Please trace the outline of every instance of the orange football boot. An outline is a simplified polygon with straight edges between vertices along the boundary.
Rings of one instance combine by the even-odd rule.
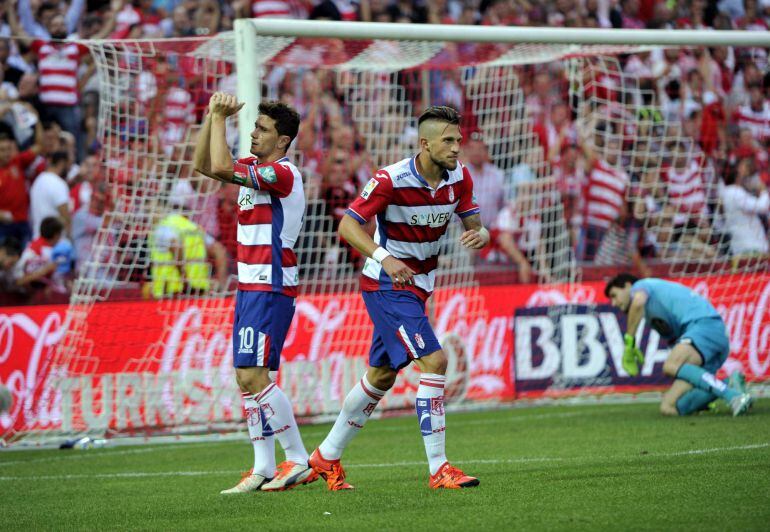
[[[434,475],[430,476],[429,487],[433,489],[438,489],[442,488],[449,489],[458,489],[478,486],[480,482],[477,478],[466,475],[461,470],[450,465],[449,462],[445,462]]]
[[[321,455],[319,449],[316,449],[311,455],[308,461],[308,465],[319,475],[326,481],[329,490],[333,491],[353,489],[353,486],[345,482],[345,473],[339,459],[335,460],[327,460]]]

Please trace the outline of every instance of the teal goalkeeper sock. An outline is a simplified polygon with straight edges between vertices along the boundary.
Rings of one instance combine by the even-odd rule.
[[[712,374],[706,371],[701,367],[690,364],[682,364],[675,378],[681,379],[691,384],[697,389],[712,393],[728,402],[734,397],[740,394],[737,391],[730,389],[727,384],[719,380]]]
[[[692,389],[681,396],[676,402],[676,407],[680,416],[686,416],[704,409],[709,403],[717,399],[717,396],[709,392],[698,389]]]

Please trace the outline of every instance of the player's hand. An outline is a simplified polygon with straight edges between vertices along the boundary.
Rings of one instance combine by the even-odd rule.
[[[209,103],[209,111],[213,116],[228,117],[234,115],[243,107],[245,103],[238,103],[235,96],[216,91],[211,97]]]
[[[394,285],[399,288],[402,288],[413,285],[413,277],[416,273],[408,267],[405,263],[392,256],[387,256],[381,263],[382,267],[391,278]]]
[[[640,349],[635,344],[635,338],[629,334],[624,334],[624,351],[622,361],[622,368],[632,377],[636,377],[639,373],[639,367],[644,364],[644,356]]]
[[[460,238],[460,241],[463,246],[470,249],[480,249],[487,245],[488,239],[478,231],[471,229],[463,232]]]

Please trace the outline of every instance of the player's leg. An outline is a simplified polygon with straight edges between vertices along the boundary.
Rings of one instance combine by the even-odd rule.
[[[336,460],[340,459],[347,445],[363,427],[384,395],[394,384],[398,373],[390,367],[383,366],[381,367],[369,367],[366,373],[362,378],[348,393],[343,403],[341,411],[331,430],[318,449],[322,457],[327,460]],[[378,338],[373,345],[382,342]]]
[[[346,475],[340,461],[343,451],[364,425],[385,393],[393,386],[397,376],[397,371],[389,366],[389,359],[383,340],[375,323],[369,358],[370,367],[360,381],[350,390],[345,399],[340,413],[328,435],[310,457],[309,462],[314,471],[326,480],[328,488],[333,491],[348,489],[354,487],[345,481]]]
[[[726,383],[718,379],[714,374],[724,361],[729,351],[729,345],[722,320],[714,319],[701,323],[697,322],[686,330],[681,339],[673,348],[663,367],[665,374],[687,382],[697,389],[723,399],[731,405],[734,415],[742,414],[750,403],[750,397],[728,387]],[[704,395],[701,399],[706,400]]]
[[[682,380],[677,379],[668,390],[664,392],[660,406],[660,410],[661,414],[671,416],[688,415],[704,408],[711,402],[716,399],[716,396],[708,392],[698,389],[693,388],[692,385]]]
[[[273,480],[261,487],[265,491],[281,491],[317,480],[317,476],[308,465],[308,456],[295,419],[290,401],[277,383],[268,378],[267,383],[256,396],[263,416],[270,425],[285,454],[285,461],[278,465]],[[295,299],[281,294],[268,293],[270,324],[260,332],[255,346],[257,362],[264,366],[257,369],[277,371],[280,364],[280,354],[295,311]],[[266,382],[262,379],[260,386]]]
[[[267,368],[253,366],[256,362],[253,355],[253,344],[254,324],[250,323],[252,316],[248,305],[251,298],[247,293],[237,292],[236,305],[233,327],[233,352],[236,380],[242,394],[243,407],[254,452],[254,462],[252,468],[235,487],[220,492],[224,494],[232,494],[252,492],[257,490],[272,479],[275,468],[275,451],[273,431],[261,410],[256,397],[270,382]]]

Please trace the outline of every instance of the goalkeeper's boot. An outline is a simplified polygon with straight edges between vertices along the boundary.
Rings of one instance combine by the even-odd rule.
[[[243,474],[240,482],[232,488],[220,491],[220,494],[239,494],[259,491],[261,486],[272,480],[261,475],[253,474],[252,469]]]
[[[266,483],[261,486],[261,491],[284,491],[303,484],[308,484],[317,480],[319,475],[310,467],[290,461],[284,461],[277,466],[276,473],[272,481]]]
[[[333,491],[354,489],[353,486],[345,482],[345,472],[339,459],[335,460],[327,460],[321,455],[319,449],[316,449],[311,455],[308,461],[308,465],[312,468],[314,472],[321,476],[326,482],[329,490]]]
[[[734,417],[736,417],[746,413],[749,409],[751,405],[752,401],[751,397],[748,393],[744,393],[733,397],[730,401],[730,406]]]
[[[466,475],[461,470],[450,465],[449,462],[445,462],[434,475],[431,475],[429,482],[429,487],[433,489],[458,489],[478,486],[480,482],[477,478]]]

